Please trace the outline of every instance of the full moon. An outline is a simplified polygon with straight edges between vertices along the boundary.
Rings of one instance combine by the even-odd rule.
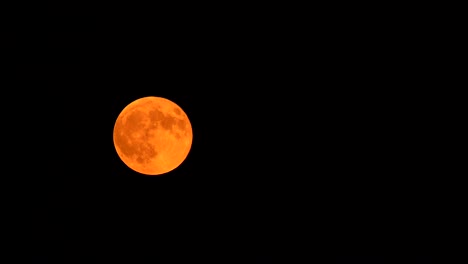
[[[132,102],[125,107],[118,116],[114,126],[113,137],[114,145],[117,153],[121,160],[131,169],[142,174],[154,176],[163,174],[171,171],[180,166],[187,156],[190,150],[193,137],[191,124],[185,112],[175,103],[167,99],[160,97],[149,96],[138,99]]]

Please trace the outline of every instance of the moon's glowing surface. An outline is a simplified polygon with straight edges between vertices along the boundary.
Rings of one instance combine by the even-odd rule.
[[[158,175],[166,173],[175,169],[185,160],[190,150],[193,137],[191,124],[185,112],[175,103],[165,98],[149,96],[141,98],[132,102],[123,109],[119,115],[115,123],[113,135],[114,145],[118,155],[127,166],[137,172],[147,175]]]

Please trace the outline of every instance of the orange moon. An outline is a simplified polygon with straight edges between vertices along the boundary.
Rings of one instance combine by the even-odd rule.
[[[193,138],[192,127],[188,117],[184,111],[175,103],[167,99],[160,97],[149,96],[138,99],[130,103],[122,110],[117,119],[114,126],[113,137],[114,145],[117,153],[121,160],[131,169],[142,174],[149,175],[160,175],[171,171],[178,167],[186,158],[191,148]]]

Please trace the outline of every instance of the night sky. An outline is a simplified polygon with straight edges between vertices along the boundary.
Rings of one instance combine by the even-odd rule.
[[[27,24],[28,31],[20,45],[25,51],[18,68],[20,86],[29,88],[17,90],[26,106],[31,108],[33,138],[29,140],[35,165],[25,166],[31,214],[25,225],[30,232],[23,251],[36,263],[134,263],[432,263],[429,212],[433,179],[423,176],[424,163],[419,125],[424,119],[424,113],[414,106],[414,95],[394,88],[396,76],[390,74],[395,66],[387,62],[383,70],[379,63],[389,53],[358,43],[368,35],[346,29],[347,23],[319,19],[306,25],[300,16],[289,16],[287,20],[260,18],[226,19],[224,14],[184,20],[173,18],[126,16],[103,18],[96,15],[53,15],[39,22]],[[129,103],[144,96],[159,96],[175,101],[187,114],[193,127],[193,145],[185,162],[175,170],[163,176],[149,177],[134,172],[121,162],[116,153],[112,141],[113,125],[120,111]]]

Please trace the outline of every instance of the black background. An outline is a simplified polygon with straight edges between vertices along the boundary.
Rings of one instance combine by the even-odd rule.
[[[26,126],[34,137],[25,140],[31,152],[22,173],[31,215],[24,222],[28,234],[23,252],[36,263],[115,263],[183,263],[187,262],[288,263],[432,263],[434,231],[431,209],[435,202],[434,180],[424,173],[430,165],[425,159],[427,148],[422,127],[429,115],[421,104],[423,95],[410,92],[405,87],[412,83],[411,60],[403,55],[407,48],[387,25],[351,16],[337,20],[329,16],[291,13],[226,11],[194,15],[188,8],[182,12],[161,12],[151,17],[130,12],[108,16],[87,15],[76,12],[55,13],[38,20],[25,22],[25,34],[17,40],[23,55],[18,60],[18,95],[23,101],[28,122],[15,121],[15,127]],[[160,177],[148,177],[133,172],[119,160],[112,142],[113,125],[120,111],[131,101],[144,96],[161,96],[174,101],[185,110],[192,123],[194,140],[186,161],[176,170]]]

